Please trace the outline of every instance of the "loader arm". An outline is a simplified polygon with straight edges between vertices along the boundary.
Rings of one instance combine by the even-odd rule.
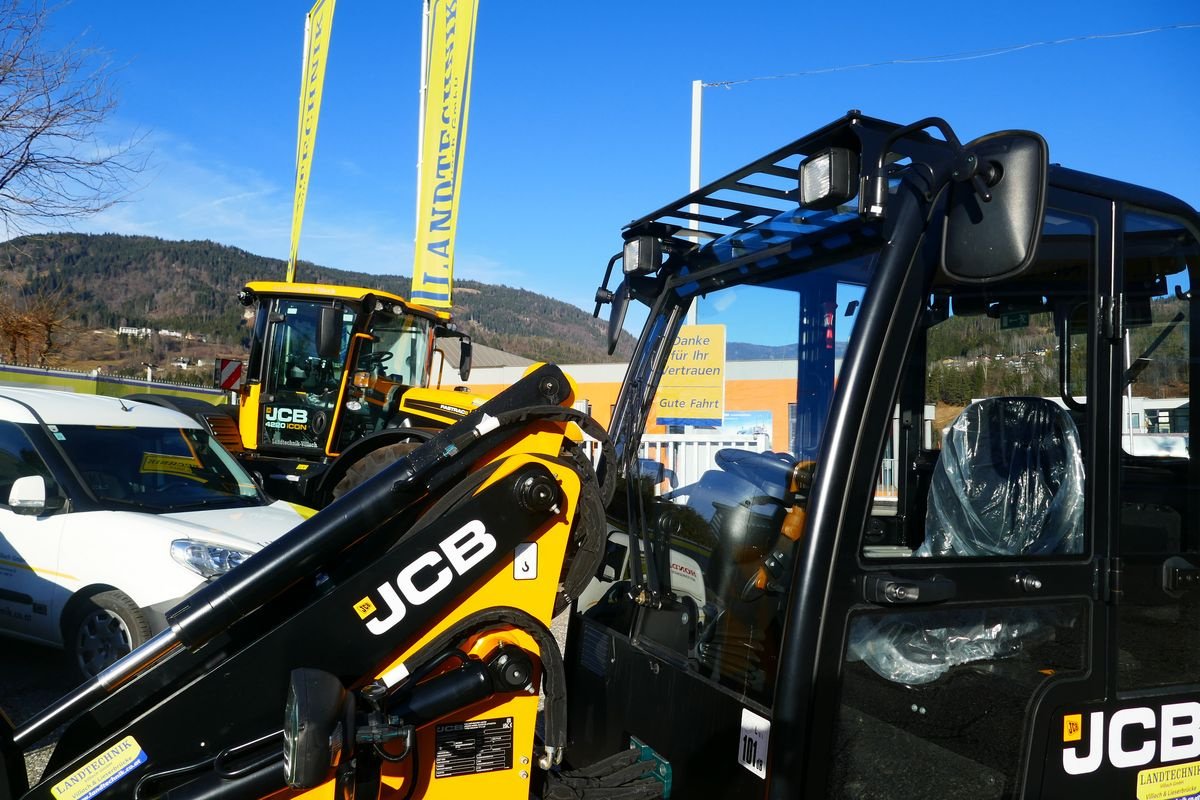
[[[529,797],[536,770],[559,762],[566,739],[563,662],[548,628],[553,615],[595,570],[604,538],[603,503],[608,499],[580,445],[580,429],[604,441],[603,430],[567,406],[572,400],[572,385],[556,367],[543,366],[257,554],[246,565],[202,589],[169,613],[169,630],[3,738],[5,761],[62,723],[68,723],[42,780],[27,791],[12,775],[4,789],[10,799],[85,800],[96,798],[254,798],[272,795],[413,797]],[[547,698],[544,739],[534,747],[540,689]]]

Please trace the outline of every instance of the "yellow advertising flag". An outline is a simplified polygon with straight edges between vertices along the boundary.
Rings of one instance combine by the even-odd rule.
[[[306,16],[304,52],[299,114],[296,162],[296,176],[290,247],[286,281],[292,283],[295,279],[297,257],[322,95],[325,68],[328,58],[334,9],[336,0],[317,0]]]
[[[416,243],[411,298],[425,305],[442,308],[451,308],[454,249],[467,126],[477,0],[427,0],[426,12],[423,121],[418,186]]]

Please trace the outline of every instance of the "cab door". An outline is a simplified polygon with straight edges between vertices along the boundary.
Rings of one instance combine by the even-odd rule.
[[[49,479],[50,472],[19,425],[4,420],[0,425],[0,629],[6,633],[53,643],[60,642],[58,619],[75,577],[58,572],[64,513],[37,516],[15,513],[8,504],[9,491],[17,478],[37,474]]]
[[[1190,456],[1190,393],[1197,378],[1192,367],[1197,339],[1191,324],[1192,280],[1200,261],[1195,215],[1183,210],[1166,211],[1130,202],[1117,204],[1116,253],[1120,256],[1114,282],[1122,308],[1115,334],[1108,387],[1114,402],[1105,448],[1113,454],[1115,488],[1105,500],[1104,511],[1111,520],[1112,552],[1101,588],[1108,613],[1110,644],[1104,655],[1105,692],[1092,698],[1042,702],[1031,758],[1030,785],[1040,779],[1043,797],[1074,796],[1160,798],[1200,796],[1200,507],[1200,472]]]
[[[1099,329],[1100,311],[1111,217],[1106,204],[1060,190],[1051,195],[1038,260],[1029,271],[1005,283],[971,286],[934,284],[900,372],[893,408],[873,411],[893,418],[884,441],[845,443],[871,451],[849,487],[846,514],[832,578],[816,677],[804,782],[815,797],[848,798],[946,796],[994,799],[1037,795],[1043,745],[1052,708],[1103,696],[1108,613],[1097,587],[1105,565],[1109,520],[1104,512],[1113,466],[1098,434],[1111,410],[1098,384],[1109,348]]]

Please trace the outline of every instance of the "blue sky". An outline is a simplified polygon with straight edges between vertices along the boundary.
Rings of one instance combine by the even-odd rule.
[[[1200,25],[1200,9],[1193,0],[1071,3],[1012,1],[990,7],[938,2],[835,6],[793,3],[481,0],[457,247],[456,277],[523,287],[588,308],[607,259],[619,249],[621,225],[687,192],[691,82],[751,81],[704,89],[702,174],[711,180],[854,109],[903,123],[934,114],[946,118],[964,141],[1000,128],[1031,128],[1047,137],[1052,161],[1159,188],[1200,206],[1200,26],[1120,37],[1079,39],[1184,24]],[[148,166],[127,202],[73,229],[216,241],[282,260],[288,254],[304,17],[310,0],[203,3],[73,0],[54,14],[51,42],[100,47],[118,67],[119,105],[104,136],[115,142],[142,133]],[[300,258],[332,267],[411,276],[421,4],[418,0],[341,0],[336,11]],[[990,56],[908,64],[890,62],[986,51],[1060,40]]]

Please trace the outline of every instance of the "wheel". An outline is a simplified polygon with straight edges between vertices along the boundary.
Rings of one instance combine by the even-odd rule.
[[[336,499],[360,485],[403,456],[419,447],[422,442],[412,441],[404,441],[382,446],[369,452],[349,466],[343,476],[334,486],[331,492],[332,499]]]
[[[64,643],[73,663],[85,679],[92,678],[136,647],[146,642],[151,636],[150,626],[140,609],[127,595],[117,590],[97,592],[77,602],[64,623]]]

